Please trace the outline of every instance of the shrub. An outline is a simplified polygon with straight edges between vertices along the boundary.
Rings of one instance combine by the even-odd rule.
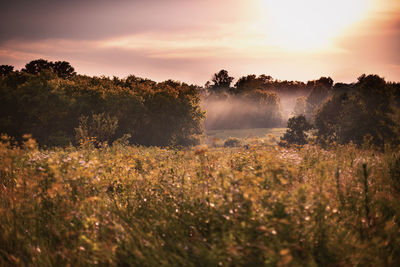
[[[231,137],[227,139],[226,139],[224,143],[224,147],[237,147],[241,145],[243,143],[237,138]]]
[[[111,117],[109,114],[102,113],[98,114],[92,114],[90,117],[86,116],[81,116],[79,120],[79,126],[75,130],[75,134],[77,142],[84,143],[90,140],[96,140],[97,143],[101,143],[105,142],[109,143],[113,140],[115,132],[118,126],[118,119],[115,117]]]

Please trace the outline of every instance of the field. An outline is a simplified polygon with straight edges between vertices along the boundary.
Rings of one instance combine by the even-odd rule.
[[[255,139],[259,141],[261,140],[268,141],[272,143],[276,143],[286,130],[286,128],[254,128],[250,129],[238,129],[216,130],[206,130],[206,137],[207,135],[206,142],[207,144],[218,143],[218,141],[222,141],[227,139],[231,137],[235,138],[246,139],[247,141],[251,141],[251,139]]]
[[[204,146],[179,150],[153,147],[138,147],[118,145],[96,149],[90,146],[76,148],[38,149],[34,140],[27,139],[22,147],[14,147],[5,136],[0,147],[0,265],[32,266],[86,265],[138,266],[400,266],[400,158],[397,150],[376,151],[368,147],[336,146],[324,149],[312,144],[299,148],[285,149],[261,143],[235,148],[208,148]]]

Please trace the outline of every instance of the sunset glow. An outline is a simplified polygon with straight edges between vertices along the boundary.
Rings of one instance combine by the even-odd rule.
[[[274,45],[284,49],[299,51],[314,49],[324,49],[332,46],[335,37],[339,37],[341,33],[366,16],[367,12],[371,6],[371,0],[338,0],[334,1],[328,0],[306,0],[302,1],[292,0],[283,0],[279,1],[269,0],[262,0],[262,7],[265,14],[263,21],[269,41]]]
[[[331,76],[334,80],[347,82],[364,73],[378,73],[390,80],[400,79],[400,0],[302,0],[249,0],[227,1],[196,0],[188,1],[173,0],[125,1],[96,1],[95,5],[90,1],[51,1],[41,0],[37,2],[18,0],[18,4],[9,0],[0,2],[0,59],[3,64],[13,65],[18,69],[30,60],[41,58],[52,60],[69,60],[81,74],[102,75],[125,77],[130,74],[147,77],[160,81],[170,78],[203,85],[215,71],[225,68],[236,77],[249,74],[267,74],[279,79],[300,80],[305,81],[323,76]]]

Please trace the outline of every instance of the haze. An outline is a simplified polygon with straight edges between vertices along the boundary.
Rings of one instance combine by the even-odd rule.
[[[363,73],[376,73],[390,80],[400,80],[400,0],[338,0],[334,1],[324,0],[242,0],[234,1],[188,0],[107,1],[103,0],[72,1],[44,0],[31,1],[25,0],[3,0],[0,4],[0,63],[22,68],[26,62],[39,58],[68,61],[82,74],[126,77],[129,73],[159,81],[171,79],[202,85],[218,70],[227,69],[233,77],[240,77],[247,74],[267,74],[279,79],[308,81],[323,76],[330,76],[336,81],[350,82]]]

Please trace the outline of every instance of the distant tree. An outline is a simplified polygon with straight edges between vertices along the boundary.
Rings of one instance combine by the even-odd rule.
[[[8,65],[0,65],[0,76],[6,75],[12,72],[13,72],[14,68],[14,66]]]
[[[302,96],[304,97],[298,97],[296,100],[295,105],[293,109],[293,114],[296,116],[305,115],[307,110],[307,101],[306,97]]]
[[[260,89],[263,89],[264,87],[264,80],[262,79],[257,78],[256,75],[252,74],[254,75],[249,75],[241,77],[236,83],[233,91],[236,93],[242,93],[248,91]]]
[[[70,78],[76,74],[74,71],[74,69],[70,64],[69,62],[63,61],[57,61],[53,63],[51,65],[52,70],[56,73],[58,77],[66,79]]]
[[[44,70],[52,70],[52,63],[46,60],[42,59],[37,59],[39,60],[34,60],[26,64],[24,69],[21,70],[23,71],[32,74],[37,74]]]
[[[344,143],[353,142],[357,144],[362,144],[366,135],[372,137],[372,141],[375,145],[382,146],[386,143],[396,141],[396,124],[393,118],[395,103],[392,87],[386,83],[384,79],[376,75],[363,75],[358,78],[357,83],[347,87],[347,90],[337,90],[334,94],[320,109],[316,114],[315,119],[315,126],[317,130],[318,139],[322,142],[329,142],[333,141],[344,144]]]
[[[306,116],[300,115],[302,116],[298,116],[290,118],[287,125],[288,129],[284,135],[279,143],[280,146],[287,146],[292,144],[303,145],[307,143],[307,136],[305,132],[310,130],[312,127],[307,121],[305,117]]]
[[[224,70],[222,70],[217,73],[214,74],[211,81],[212,81],[213,84],[210,85],[210,90],[216,92],[218,92],[224,90],[229,90],[231,84],[234,79],[234,78],[229,76],[228,71]]]
[[[26,64],[24,69],[21,70],[23,71],[32,74],[36,75],[44,70],[50,70],[54,72],[59,77],[65,79],[71,78],[72,76],[76,74],[73,67],[71,66],[69,62],[63,61],[59,61],[53,62],[42,59],[38,59],[30,62]]]
[[[324,101],[329,97],[331,89],[332,89],[333,81],[331,78],[321,77],[321,78],[315,81],[308,82],[307,85],[311,87],[312,88],[307,98],[307,103],[305,116],[310,122],[315,114],[315,113]]]
[[[77,74],[74,79],[68,80],[58,77],[54,71],[46,70],[46,62],[40,61],[27,64],[27,70],[38,73],[33,75],[26,71],[16,72],[0,77],[0,132],[15,137],[17,141],[22,141],[21,136],[26,133],[32,134],[40,145],[54,146],[59,145],[77,144],[76,140],[94,138],[99,142],[112,142],[124,136],[131,135],[128,139],[136,144],[165,146],[170,144],[183,145],[191,145],[197,143],[202,132],[202,122],[204,114],[200,107],[200,95],[197,87],[174,81],[159,83],[153,81],[132,76],[125,79],[112,79],[105,77],[91,77]]]
[[[333,84],[333,80],[329,77],[322,77],[317,80],[313,81],[309,81],[307,84],[307,86],[315,86],[324,87],[329,89],[332,88]]]

